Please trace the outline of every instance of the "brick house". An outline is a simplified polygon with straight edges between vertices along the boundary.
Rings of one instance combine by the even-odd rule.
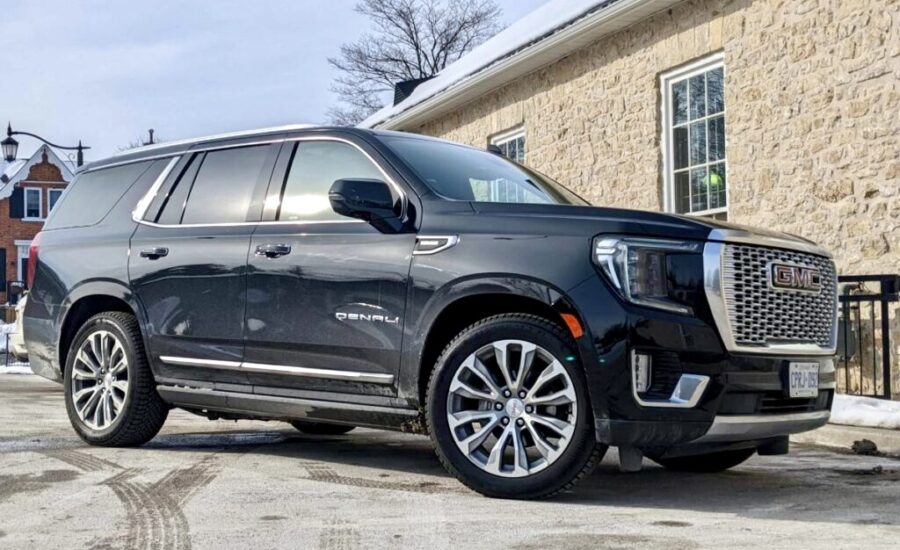
[[[44,221],[67,185],[74,177],[70,163],[62,160],[48,147],[42,146],[28,159],[17,160],[4,166],[0,164],[0,263],[3,267],[0,283],[0,304],[7,301],[7,286],[9,281],[24,280],[27,272],[28,250],[31,239],[40,231]]]
[[[816,241],[834,253],[838,272],[844,275],[900,274],[900,12],[896,0],[551,0],[411,91],[407,85],[394,103],[365,120],[360,126],[422,133],[482,147],[494,144],[509,156],[555,178],[595,204],[721,218],[731,222],[789,232]],[[900,309],[891,304],[893,365],[900,360]],[[900,369],[895,369],[895,388],[900,386]]]

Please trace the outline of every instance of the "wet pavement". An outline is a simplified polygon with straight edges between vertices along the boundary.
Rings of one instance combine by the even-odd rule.
[[[787,457],[756,457],[727,473],[708,475],[671,473],[646,461],[643,472],[625,475],[617,470],[615,452],[610,452],[599,469],[570,492],[550,501],[522,502],[487,499],[469,491],[444,472],[425,437],[362,429],[337,437],[306,436],[281,423],[211,421],[175,410],[160,435],[140,449],[90,448],[74,435],[66,417],[60,386],[32,376],[0,375],[0,548],[114,548],[161,549],[271,547],[346,549],[390,547],[430,548],[709,548],[897,548],[900,537],[900,460],[837,453],[817,448],[795,446]]]

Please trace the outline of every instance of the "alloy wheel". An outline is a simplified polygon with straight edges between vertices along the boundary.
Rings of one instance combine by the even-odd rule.
[[[88,427],[94,430],[102,430],[110,427],[122,412],[128,393],[128,361],[124,346],[115,334],[103,329],[90,334],[84,341],[78,350],[73,363],[71,391],[74,408],[80,420]]]
[[[447,417],[453,439],[461,452],[474,464],[487,473],[504,477],[522,477],[534,474],[553,464],[563,453],[572,439],[578,412],[577,395],[571,378],[559,360],[544,348],[523,340],[499,340],[479,348],[460,364],[450,384],[447,405]]]

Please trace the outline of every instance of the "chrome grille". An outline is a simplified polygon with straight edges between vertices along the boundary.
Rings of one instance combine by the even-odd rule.
[[[733,342],[740,346],[760,346],[784,344],[811,344],[824,348],[835,348],[836,281],[834,264],[830,259],[802,252],[748,245],[725,244],[722,261],[722,290]],[[816,269],[821,272],[821,290],[815,291],[777,289],[770,286],[770,271],[772,262]]]

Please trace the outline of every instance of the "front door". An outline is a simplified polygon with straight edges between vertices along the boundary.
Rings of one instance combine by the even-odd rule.
[[[340,216],[331,209],[327,192],[335,180],[345,178],[390,179],[359,146],[343,141],[318,139],[298,142],[282,150],[283,181],[273,178],[267,203],[273,207],[272,220],[260,224],[251,239],[249,256],[244,371],[259,392],[276,393],[283,388],[388,395],[393,394],[400,362],[401,340],[406,303],[408,275],[415,235],[407,232],[385,234],[362,221]]]
[[[147,339],[148,351],[158,377],[238,383],[246,382],[239,369],[243,356],[243,327],[246,304],[246,265],[251,236],[262,209],[254,209],[253,204],[261,203],[280,145],[262,145],[197,153],[179,162],[163,189],[132,236],[129,260],[129,274],[132,288],[147,318]]]

